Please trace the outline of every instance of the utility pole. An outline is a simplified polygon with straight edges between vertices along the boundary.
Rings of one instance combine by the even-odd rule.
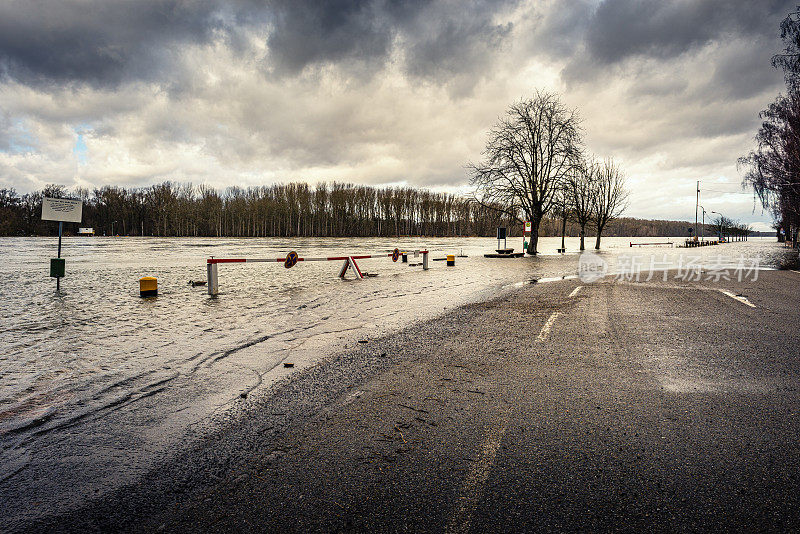
[[[696,207],[695,228],[695,239],[697,239],[698,233],[698,218],[699,196],[700,190],[699,185],[700,181],[697,181],[696,202]]]
[[[701,204],[700,208],[702,211],[702,220],[701,229],[702,233],[701,238],[701,242],[705,241],[704,240],[705,232],[705,222],[704,222],[706,211],[702,205]]]

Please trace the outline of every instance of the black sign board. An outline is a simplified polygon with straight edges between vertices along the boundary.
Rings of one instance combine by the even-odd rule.
[[[506,238],[506,228],[504,227],[498,227],[497,230],[497,239],[500,240],[505,240]]]

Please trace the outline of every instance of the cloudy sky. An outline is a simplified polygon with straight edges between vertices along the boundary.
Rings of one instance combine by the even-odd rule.
[[[752,148],[759,113],[782,89],[782,75],[770,66],[770,57],[780,50],[778,26],[797,0],[565,0],[561,1],[297,0],[4,0],[0,5],[0,186],[27,193],[51,182],[91,188],[102,185],[140,186],[167,180],[209,184],[220,188],[302,180],[312,182],[335,180],[371,184],[402,184],[464,192],[469,181],[464,165],[480,159],[487,131],[510,104],[541,89],[559,92],[566,103],[581,113],[587,150],[599,157],[615,157],[626,172],[632,195],[628,216],[694,220],[694,181],[700,180],[704,207],[754,223],[771,221],[741,188],[735,160]]]

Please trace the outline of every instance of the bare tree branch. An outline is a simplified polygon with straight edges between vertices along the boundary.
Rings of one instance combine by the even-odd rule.
[[[502,119],[491,129],[481,163],[469,165],[474,200],[483,206],[490,206],[521,221],[523,216],[532,222],[531,240],[528,246],[528,254],[537,254],[539,226],[543,218],[551,209],[557,194],[580,161],[581,155],[581,138],[580,121],[575,111],[567,109],[556,94],[537,91],[533,98],[513,104]]]
[[[625,178],[620,168],[610,159],[606,159],[598,168],[595,183],[595,190],[592,205],[592,217],[596,230],[596,249],[600,249],[601,234],[607,223],[611,220],[620,216],[627,207],[628,192],[625,188]]]

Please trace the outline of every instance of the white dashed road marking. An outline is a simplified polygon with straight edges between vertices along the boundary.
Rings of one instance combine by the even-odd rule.
[[[749,301],[745,296],[737,295],[729,291],[721,289],[718,289],[718,291],[727,296],[745,304],[751,307],[755,308],[756,306]]]
[[[569,295],[570,298],[576,296],[579,291],[583,286],[577,286]]]
[[[506,431],[506,424],[504,420],[501,425],[489,429],[482,445],[479,458],[472,466],[465,479],[460,495],[460,503],[455,514],[448,524],[446,530],[448,534],[469,532],[475,507],[483,493],[484,489],[503,437]]]
[[[553,312],[548,319],[546,323],[545,323],[536,339],[537,342],[543,342],[547,337],[547,336],[559,314],[559,312]]]

